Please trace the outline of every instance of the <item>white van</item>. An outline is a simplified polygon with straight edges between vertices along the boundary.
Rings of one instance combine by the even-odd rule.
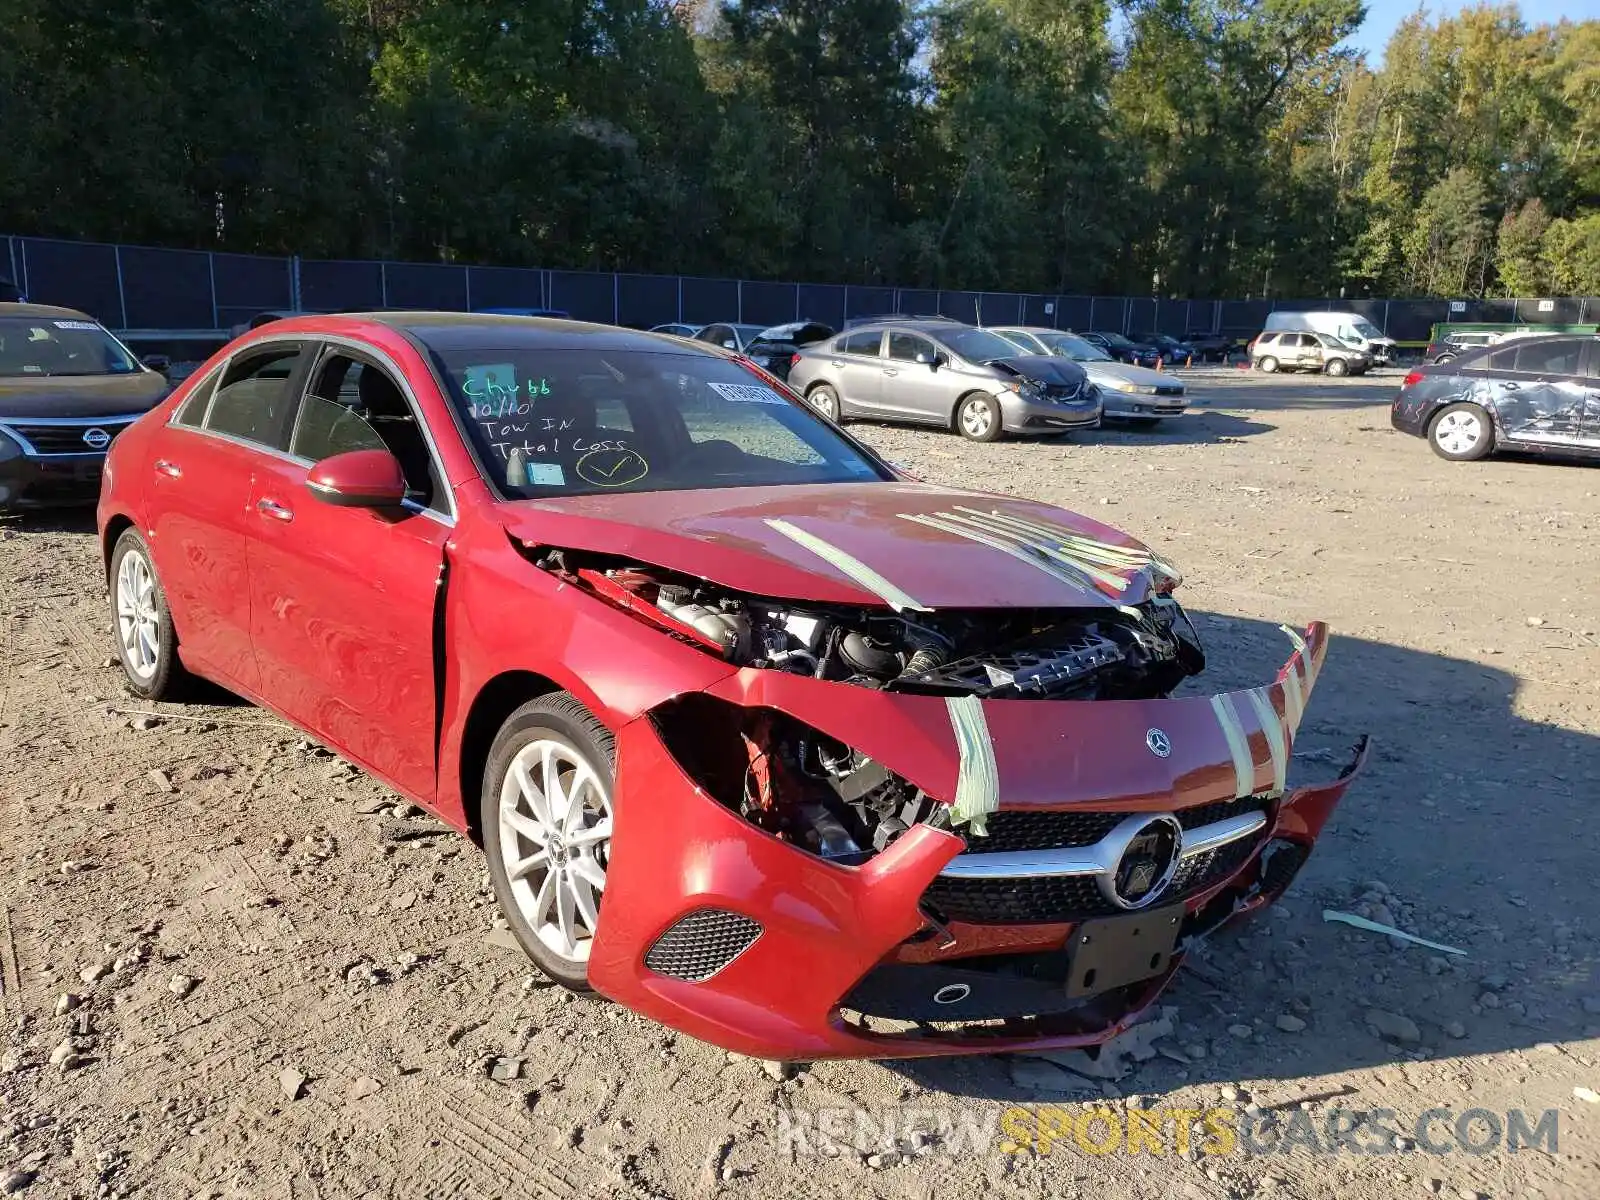
[[[1266,331],[1285,330],[1308,330],[1329,335],[1365,353],[1378,365],[1385,365],[1392,359],[1397,344],[1362,316],[1348,312],[1314,311],[1275,311],[1268,316],[1264,327]]]

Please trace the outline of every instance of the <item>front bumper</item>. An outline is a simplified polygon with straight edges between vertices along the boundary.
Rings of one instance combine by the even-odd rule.
[[[989,855],[962,836],[919,824],[858,868],[823,861],[749,824],[694,785],[646,713],[617,732],[619,769],[604,918],[589,961],[589,980],[602,993],[674,1028],[739,1053],[774,1059],[909,1057],[1094,1045],[1134,1023],[1182,963],[1182,948],[1224,921],[1271,901],[1287,886],[1365,757],[1332,784],[1289,790],[1284,786],[1295,731],[1327,650],[1326,627],[1313,624],[1272,684],[1223,696],[1143,701],[983,701],[1000,791],[999,817],[1054,821],[1138,814],[1190,814],[1211,828],[1201,809],[1259,798],[1261,819],[1220,870],[1170,887],[1160,898],[1180,924],[1178,949],[1156,974],[1101,992],[1070,997],[1048,967],[1066,958],[1068,939],[1087,914],[998,908],[987,918],[951,922],[937,913],[939,887]],[[894,695],[777,672],[744,670],[709,689],[723,701],[779,710],[848,742],[935,797],[953,797],[964,764],[946,701],[938,697]],[[937,1025],[926,1019],[933,994],[956,996]],[[1159,731],[1169,752],[1164,758],[1146,747]]]
[[[1100,424],[1102,413],[1100,401],[1044,402],[1030,400],[1015,392],[1004,392],[998,397],[1002,413],[1002,427],[1007,433],[1022,434],[1039,434],[1096,428]]]
[[[0,461],[0,509],[30,509],[51,507],[93,505],[98,498],[105,458],[103,453],[76,455],[22,456]]]
[[[1103,403],[1104,415],[1108,418],[1134,418],[1139,419],[1179,417],[1187,410],[1188,402],[1185,394],[1167,395],[1121,392],[1107,389],[1103,391]]]

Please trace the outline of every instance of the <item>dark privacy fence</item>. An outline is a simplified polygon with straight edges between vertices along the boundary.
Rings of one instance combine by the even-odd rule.
[[[117,330],[155,333],[224,331],[268,310],[334,311],[367,308],[471,310],[512,307],[561,309],[582,320],[646,327],[676,321],[701,324],[724,320],[773,325],[805,317],[839,327],[849,318],[888,313],[938,314],[972,323],[1018,323],[1082,330],[1257,333],[1272,310],[1343,310],[1358,313],[1399,341],[1423,342],[1436,321],[1572,324],[1600,322],[1600,299],[1581,297],[1509,300],[1178,300],[958,291],[454,265],[285,258],[4,236],[0,265],[33,301],[78,308]]]

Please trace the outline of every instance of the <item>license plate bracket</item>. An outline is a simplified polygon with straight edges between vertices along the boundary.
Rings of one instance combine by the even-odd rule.
[[[1068,997],[1086,997],[1150,978],[1166,970],[1174,954],[1185,911],[1181,903],[1160,908],[1085,921],[1074,930],[1069,945]]]

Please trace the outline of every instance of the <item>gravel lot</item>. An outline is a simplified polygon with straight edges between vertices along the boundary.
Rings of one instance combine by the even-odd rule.
[[[6,758],[0,969],[9,1043],[1,1065],[0,1190],[35,1197],[697,1196],[947,1198],[991,1195],[1130,1197],[1592,1197],[1600,1195],[1600,890],[1595,887],[1600,740],[1600,469],[1526,460],[1450,465],[1387,426],[1397,372],[1361,380],[1272,379],[1221,369],[1191,372],[1195,409],[1155,432],[1105,430],[1063,441],[973,446],[934,432],[857,425],[862,435],[922,477],[1030,496],[1092,513],[1168,551],[1189,576],[1183,591],[1208,643],[1210,690],[1266,680],[1288,652],[1277,624],[1328,619],[1336,636],[1297,750],[1303,778],[1334,772],[1357,734],[1374,734],[1375,755],[1282,907],[1211,942],[1167,996],[1174,1027],[1160,1054],[1106,1084],[1028,1060],[972,1059],[922,1065],[822,1064],[792,1074],[679,1037],[607,1004],[547,988],[494,926],[478,853],[267,714],[238,704],[140,709],[120,688],[87,518],[0,520],[0,750]],[[1284,1113],[1387,1109],[1403,1134],[1425,1109],[1560,1110],[1558,1151],[1368,1155],[1289,1152],[1244,1155],[1090,1154],[1067,1141],[1041,1156],[912,1138],[911,1152],[812,1154],[783,1132],[786,1113],[908,1106],[928,1125],[993,1121],[1011,1105],[1092,1099],[1126,1109],[1257,1105]],[[1324,907],[1363,912],[1469,953],[1459,959],[1320,920]]]

